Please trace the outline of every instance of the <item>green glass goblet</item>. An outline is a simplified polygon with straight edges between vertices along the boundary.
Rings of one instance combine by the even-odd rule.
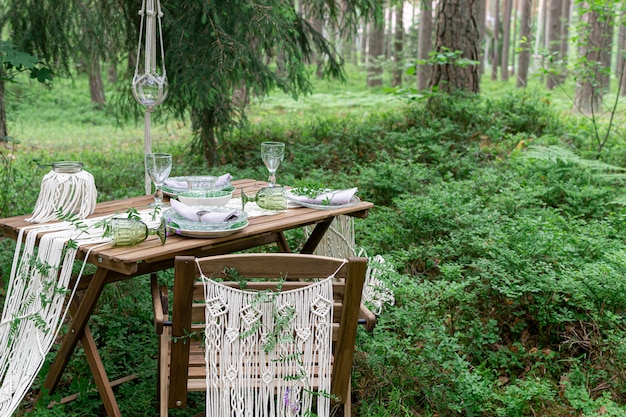
[[[242,208],[245,212],[245,205],[249,202],[255,202],[260,208],[273,211],[279,211],[287,209],[287,201],[285,197],[285,191],[284,187],[278,186],[272,187],[264,187],[257,192],[254,197],[249,197],[244,194],[243,189],[241,192]]]
[[[111,219],[110,231],[112,239],[111,240],[111,246],[115,247],[124,246],[133,246],[141,243],[146,240],[149,235],[157,235],[162,245],[164,245],[166,240],[166,228],[165,221],[163,218],[157,228],[150,228],[141,220],[129,218]]]

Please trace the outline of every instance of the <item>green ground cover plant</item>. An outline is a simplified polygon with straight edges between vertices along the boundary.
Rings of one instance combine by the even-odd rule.
[[[172,175],[231,172],[234,177],[266,178],[266,171],[260,162],[259,144],[266,139],[287,142],[287,155],[277,174],[280,183],[293,184],[302,179],[323,182],[337,187],[359,186],[359,196],[377,204],[367,219],[356,221],[358,243],[371,255],[382,254],[394,268],[383,278],[394,291],[396,303],[385,308],[373,333],[359,332],[353,379],[355,416],[495,416],[620,416],[626,414],[626,211],[619,198],[625,193],[623,168],[626,164],[623,135],[618,128],[599,156],[588,119],[568,115],[555,98],[532,90],[516,91],[501,85],[496,94],[478,97],[436,96],[405,100],[378,93],[367,99],[377,105],[363,110],[329,103],[330,111],[318,102],[292,112],[278,98],[254,105],[249,128],[234,132],[220,144],[221,165],[208,170],[201,157],[188,154],[189,129],[184,123],[163,118],[154,127],[154,149],[175,155]],[[91,110],[84,96],[84,80],[79,80],[62,91],[43,91],[25,86],[18,96],[25,99],[12,104],[18,148],[1,150],[4,156],[11,154],[12,176],[0,189],[2,217],[29,212],[34,205],[41,177],[46,173],[31,160],[77,159],[95,176],[100,200],[142,194],[142,125],[119,126],[114,115]],[[156,337],[152,325],[148,277],[108,285],[90,325],[111,379],[134,373],[138,378],[115,389],[124,415],[155,415],[156,365]],[[38,379],[20,413],[28,416],[99,416],[104,412],[81,350],[77,350],[65,375],[60,392],[52,397],[42,392]],[[12,241],[0,240],[0,278],[6,283],[12,255]],[[197,396],[180,416],[192,415],[202,409],[203,396]],[[50,402],[75,393],[81,393],[74,402],[47,408]],[[294,232],[287,237],[294,248],[302,243],[302,235]],[[159,278],[171,283],[171,273],[166,271]]]

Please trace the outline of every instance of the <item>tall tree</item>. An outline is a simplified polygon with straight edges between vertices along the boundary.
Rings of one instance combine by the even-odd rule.
[[[432,39],[433,17],[432,0],[420,0],[420,17],[418,41],[418,49],[417,56],[418,60],[424,62],[428,60],[432,47]],[[420,91],[425,90],[429,85],[431,74],[431,67],[428,65],[418,63],[416,70],[417,88]]]
[[[459,91],[479,93],[480,75],[478,68],[480,32],[479,24],[480,0],[440,0],[437,10],[435,51],[449,56],[448,61],[434,65],[431,80],[431,87],[436,87],[441,91],[452,93]]]
[[[569,31],[571,16],[571,9],[572,5],[571,0],[561,0],[562,5],[561,18],[561,33],[560,38],[561,40],[560,55],[564,62],[565,66],[567,63],[569,51]]]
[[[402,86],[403,66],[403,60],[404,29],[403,16],[404,8],[401,2],[395,7],[395,20],[396,26],[395,26],[393,55],[394,61],[394,67],[391,85],[393,86]]]
[[[325,76],[343,78],[343,62],[332,44],[299,13],[293,3],[280,0],[265,0],[261,3],[244,0],[172,0],[162,3],[165,55],[169,87],[168,97],[161,106],[183,120],[191,116],[194,134],[193,151],[202,152],[210,165],[218,163],[217,148],[221,134],[245,121],[246,106],[233,92],[245,85],[251,94],[262,96],[277,88],[295,97],[311,91],[310,75],[307,66],[316,51],[325,57],[323,69]],[[34,51],[48,62],[54,62],[67,69],[73,63],[71,34],[75,27],[67,25],[77,14],[77,4],[85,0],[57,0],[37,1],[7,0],[15,20],[10,22],[13,31],[18,32],[27,52]],[[359,0],[332,1],[303,0],[304,9],[313,14],[309,18],[322,18],[342,34],[355,34],[359,19],[369,20],[373,17],[381,21],[381,3]],[[126,44],[126,48],[114,50],[116,54],[129,53],[136,48],[138,36],[137,14],[140,4],[137,0],[100,1],[92,13],[100,13],[103,8],[113,8],[117,11],[109,25],[119,25],[124,31],[116,37]],[[129,114],[141,115],[141,110],[130,94],[130,76],[135,66],[130,66],[126,82],[120,86],[118,104]],[[98,42],[105,49],[107,44]]]
[[[501,66],[501,78],[503,81],[507,81],[509,77],[509,73],[508,69],[509,65],[510,46],[511,26],[511,19],[513,3],[513,0],[504,0],[504,5],[502,21],[502,26],[503,30],[502,37]]]
[[[499,16],[500,12],[500,0],[493,0],[493,18],[494,22],[492,40],[493,38],[492,57],[492,65],[491,80],[497,80],[497,74],[499,62],[499,57],[498,53],[499,49],[499,38],[500,26],[499,22],[500,20]]]
[[[562,67],[559,63],[560,59],[561,42],[560,37],[562,33],[561,29],[562,21],[561,22],[562,7],[561,0],[549,0],[549,4],[547,20],[547,30],[546,37],[548,48],[549,57],[547,61],[548,69],[548,76],[546,80],[546,87],[551,91],[559,82],[559,72]]]
[[[530,64],[531,42],[531,24],[532,0],[521,0],[520,34],[519,47],[520,49],[518,62],[517,81],[516,85],[518,88],[522,87],[526,87],[529,68]]]
[[[62,75],[71,73],[71,65],[79,63],[82,71],[89,75],[92,102],[98,107],[104,107],[104,90],[100,68],[100,62],[114,60],[126,45],[125,31],[129,24],[119,17],[126,14],[120,1],[108,2],[100,2],[96,0],[50,0],[43,2],[28,2],[20,0],[6,0],[7,8],[6,14],[10,27],[10,36],[17,47],[36,56]]]
[[[621,25],[620,26],[618,40],[618,54],[617,56],[618,68],[616,72],[618,77],[620,89],[620,96],[626,96],[626,12],[622,12],[620,18]]]
[[[583,1],[579,3],[578,11],[580,22],[577,28],[580,34],[577,42],[579,53],[575,68],[576,90],[573,111],[585,114],[593,114],[599,111],[604,93],[603,74],[609,69],[604,62],[605,49],[610,47],[609,32],[607,25],[612,21],[613,5],[606,2]]]
[[[368,46],[369,44],[368,54],[367,77],[367,87],[377,87],[382,86],[383,82],[382,78],[383,72],[382,63],[384,59],[384,25],[382,24],[374,24],[370,26]]]
[[[485,62],[487,55],[487,42],[485,42],[486,36],[487,3],[487,0],[481,0],[480,3],[479,19],[480,35],[480,57],[479,72],[484,75],[485,66]]]

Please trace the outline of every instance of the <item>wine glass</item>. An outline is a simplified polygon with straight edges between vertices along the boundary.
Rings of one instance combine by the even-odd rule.
[[[269,172],[269,176],[268,181],[270,187],[274,187],[276,184],[276,180],[275,173],[280,164],[284,157],[285,144],[281,142],[263,142],[261,145],[261,153],[262,159],[265,165]]]
[[[153,206],[157,206],[162,205],[163,196],[162,187],[163,183],[168,177],[171,171],[172,165],[172,158],[170,154],[160,153],[148,153],[145,157],[145,163],[147,172],[155,186],[154,202]]]
[[[242,207],[242,211],[245,211],[245,205],[249,202],[255,202],[260,208],[273,211],[279,211],[287,209],[287,201],[285,198],[284,187],[279,186],[275,187],[264,187],[257,192],[254,197],[247,197],[243,191],[241,191]]]

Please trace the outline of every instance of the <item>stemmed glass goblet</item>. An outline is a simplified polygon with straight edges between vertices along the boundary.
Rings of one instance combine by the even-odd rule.
[[[260,208],[273,211],[279,211],[287,209],[287,203],[284,192],[285,192],[284,187],[278,186],[273,187],[266,187],[262,188],[252,197],[247,197],[243,191],[241,191],[242,207],[242,211],[245,211],[245,205],[249,202],[255,202]]]
[[[115,247],[124,246],[134,246],[146,240],[149,235],[157,235],[162,245],[164,245],[166,240],[166,230],[165,221],[163,218],[157,228],[150,228],[141,220],[129,218],[113,218],[110,223],[111,246]]]
[[[283,142],[262,142],[261,147],[261,156],[264,163],[269,172],[269,176],[268,181],[270,187],[274,187],[276,184],[276,178],[275,173],[280,164],[284,157],[285,145]]]
[[[152,206],[161,206],[163,198],[162,186],[164,182],[168,177],[171,171],[172,165],[172,158],[170,154],[162,153],[148,153],[145,157],[146,170],[155,186],[154,202]]]

